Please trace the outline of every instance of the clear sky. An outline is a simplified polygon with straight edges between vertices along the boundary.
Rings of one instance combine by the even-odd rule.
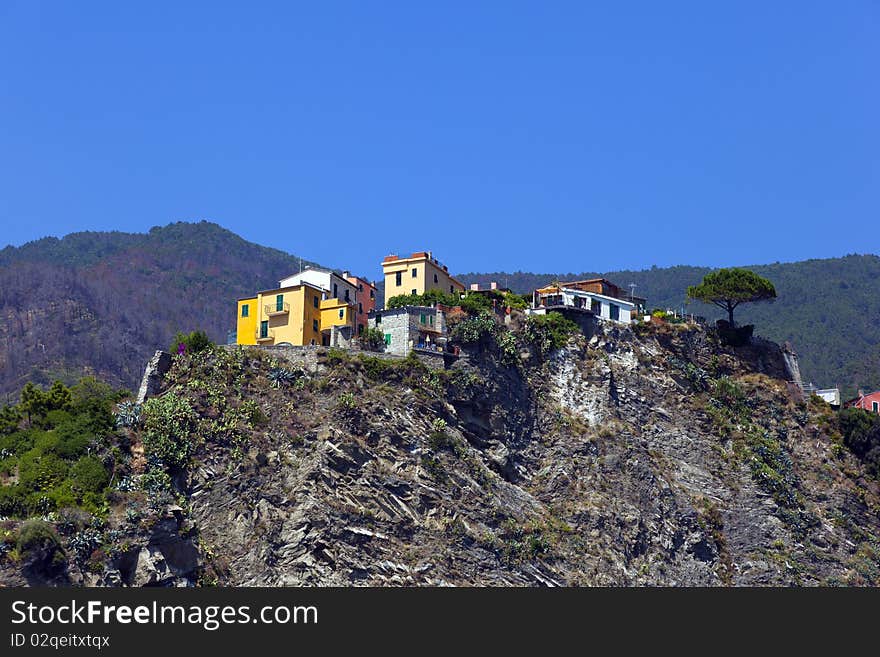
[[[653,2],[118,2],[1,0],[0,22],[0,245],[82,230],[142,231],[177,220],[211,219],[249,239],[338,267],[374,274],[381,256],[430,248],[455,271],[597,271],[678,264],[749,264],[880,251],[880,3],[865,1]]]

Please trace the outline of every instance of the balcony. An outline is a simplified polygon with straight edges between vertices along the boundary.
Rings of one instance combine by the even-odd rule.
[[[264,315],[270,317],[288,314],[290,310],[290,303],[284,303],[279,306],[278,304],[268,304],[264,306]]]
[[[274,341],[274,330],[271,329],[265,332],[262,332],[258,330],[255,333],[255,338],[257,343],[261,343]]]

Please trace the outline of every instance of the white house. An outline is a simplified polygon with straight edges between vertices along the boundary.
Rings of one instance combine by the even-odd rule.
[[[591,291],[567,287],[561,284],[546,287],[535,291],[534,298],[534,306],[531,312],[535,314],[542,314],[549,309],[562,307],[588,310],[598,317],[606,320],[628,324],[632,322],[636,314],[636,303]]]
[[[341,276],[330,270],[318,268],[309,267],[278,282],[280,288],[307,283],[320,288],[325,291],[328,299],[338,298],[351,304],[357,304],[357,287]]]

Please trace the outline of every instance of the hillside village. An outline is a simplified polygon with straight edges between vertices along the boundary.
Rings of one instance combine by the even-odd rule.
[[[703,318],[670,310],[648,311],[647,300],[605,278],[548,283],[527,295],[518,295],[492,281],[486,288],[474,283],[467,287],[453,276],[445,265],[429,251],[417,251],[406,257],[393,254],[385,257],[381,263],[386,304],[378,304],[379,288],[367,278],[317,267],[308,267],[279,281],[278,286],[237,300],[236,325],[234,344],[257,346],[326,346],[338,348],[367,348],[398,356],[408,356],[412,351],[457,354],[459,348],[450,341],[450,327],[466,313],[465,309],[490,310],[508,324],[514,308],[534,317],[554,312],[579,324],[595,321],[626,325],[647,322],[706,322]],[[880,414],[880,391],[866,393],[860,390],[857,397],[843,401],[838,388],[822,388],[802,381],[794,350],[788,345],[789,381],[808,396],[814,394],[835,407],[856,407]]]
[[[237,324],[234,343],[241,345],[348,346],[363,336],[368,329],[381,332],[386,352],[405,356],[413,349],[444,350],[449,343],[447,315],[462,314],[463,306],[490,309],[502,316],[509,315],[513,308],[522,308],[528,314],[541,315],[553,310],[574,318],[581,314],[624,324],[645,319],[646,300],[605,279],[551,283],[530,295],[528,301],[493,282],[485,289],[474,283],[466,289],[430,251],[420,251],[405,257],[390,254],[382,262],[386,307],[377,307],[377,287],[366,278],[319,268],[309,267],[280,281],[277,288],[263,291],[237,301]]]

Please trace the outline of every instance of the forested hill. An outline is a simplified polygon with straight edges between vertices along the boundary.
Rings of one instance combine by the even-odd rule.
[[[743,305],[736,312],[737,322],[756,324],[756,332],[777,342],[790,341],[798,352],[804,379],[823,387],[839,385],[850,395],[859,387],[880,390],[880,258],[876,255],[850,255],[841,258],[808,260],[800,262],[750,266],[748,268],[772,280],[779,296],[775,303]],[[577,280],[602,275],[626,288],[631,283],[636,283],[635,294],[648,299],[649,308],[681,309],[711,318],[721,317],[721,311],[713,306],[694,302],[687,304],[685,297],[686,288],[699,282],[710,269],[705,267],[678,266],[637,271],[626,271],[541,274],[521,272],[470,273],[458,276],[465,284],[495,281],[523,294],[554,280]]]
[[[279,279],[298,270],[300,259],[284,252],[253,244],[213,223],[174,223],[139,235],[119,232],[81,232],[60,239],[48,238],[0,251],[0,394],[19,389],[27,379],[46,384],[56,377],[70,383],[85,373],[93,373],[116,385],[132,388],[138,383],[146,361],[156,348],[166,348],[176,330],[205,329],[213,340],[225,342],[227,332],[235,326],[233,299],[276,285]]]

